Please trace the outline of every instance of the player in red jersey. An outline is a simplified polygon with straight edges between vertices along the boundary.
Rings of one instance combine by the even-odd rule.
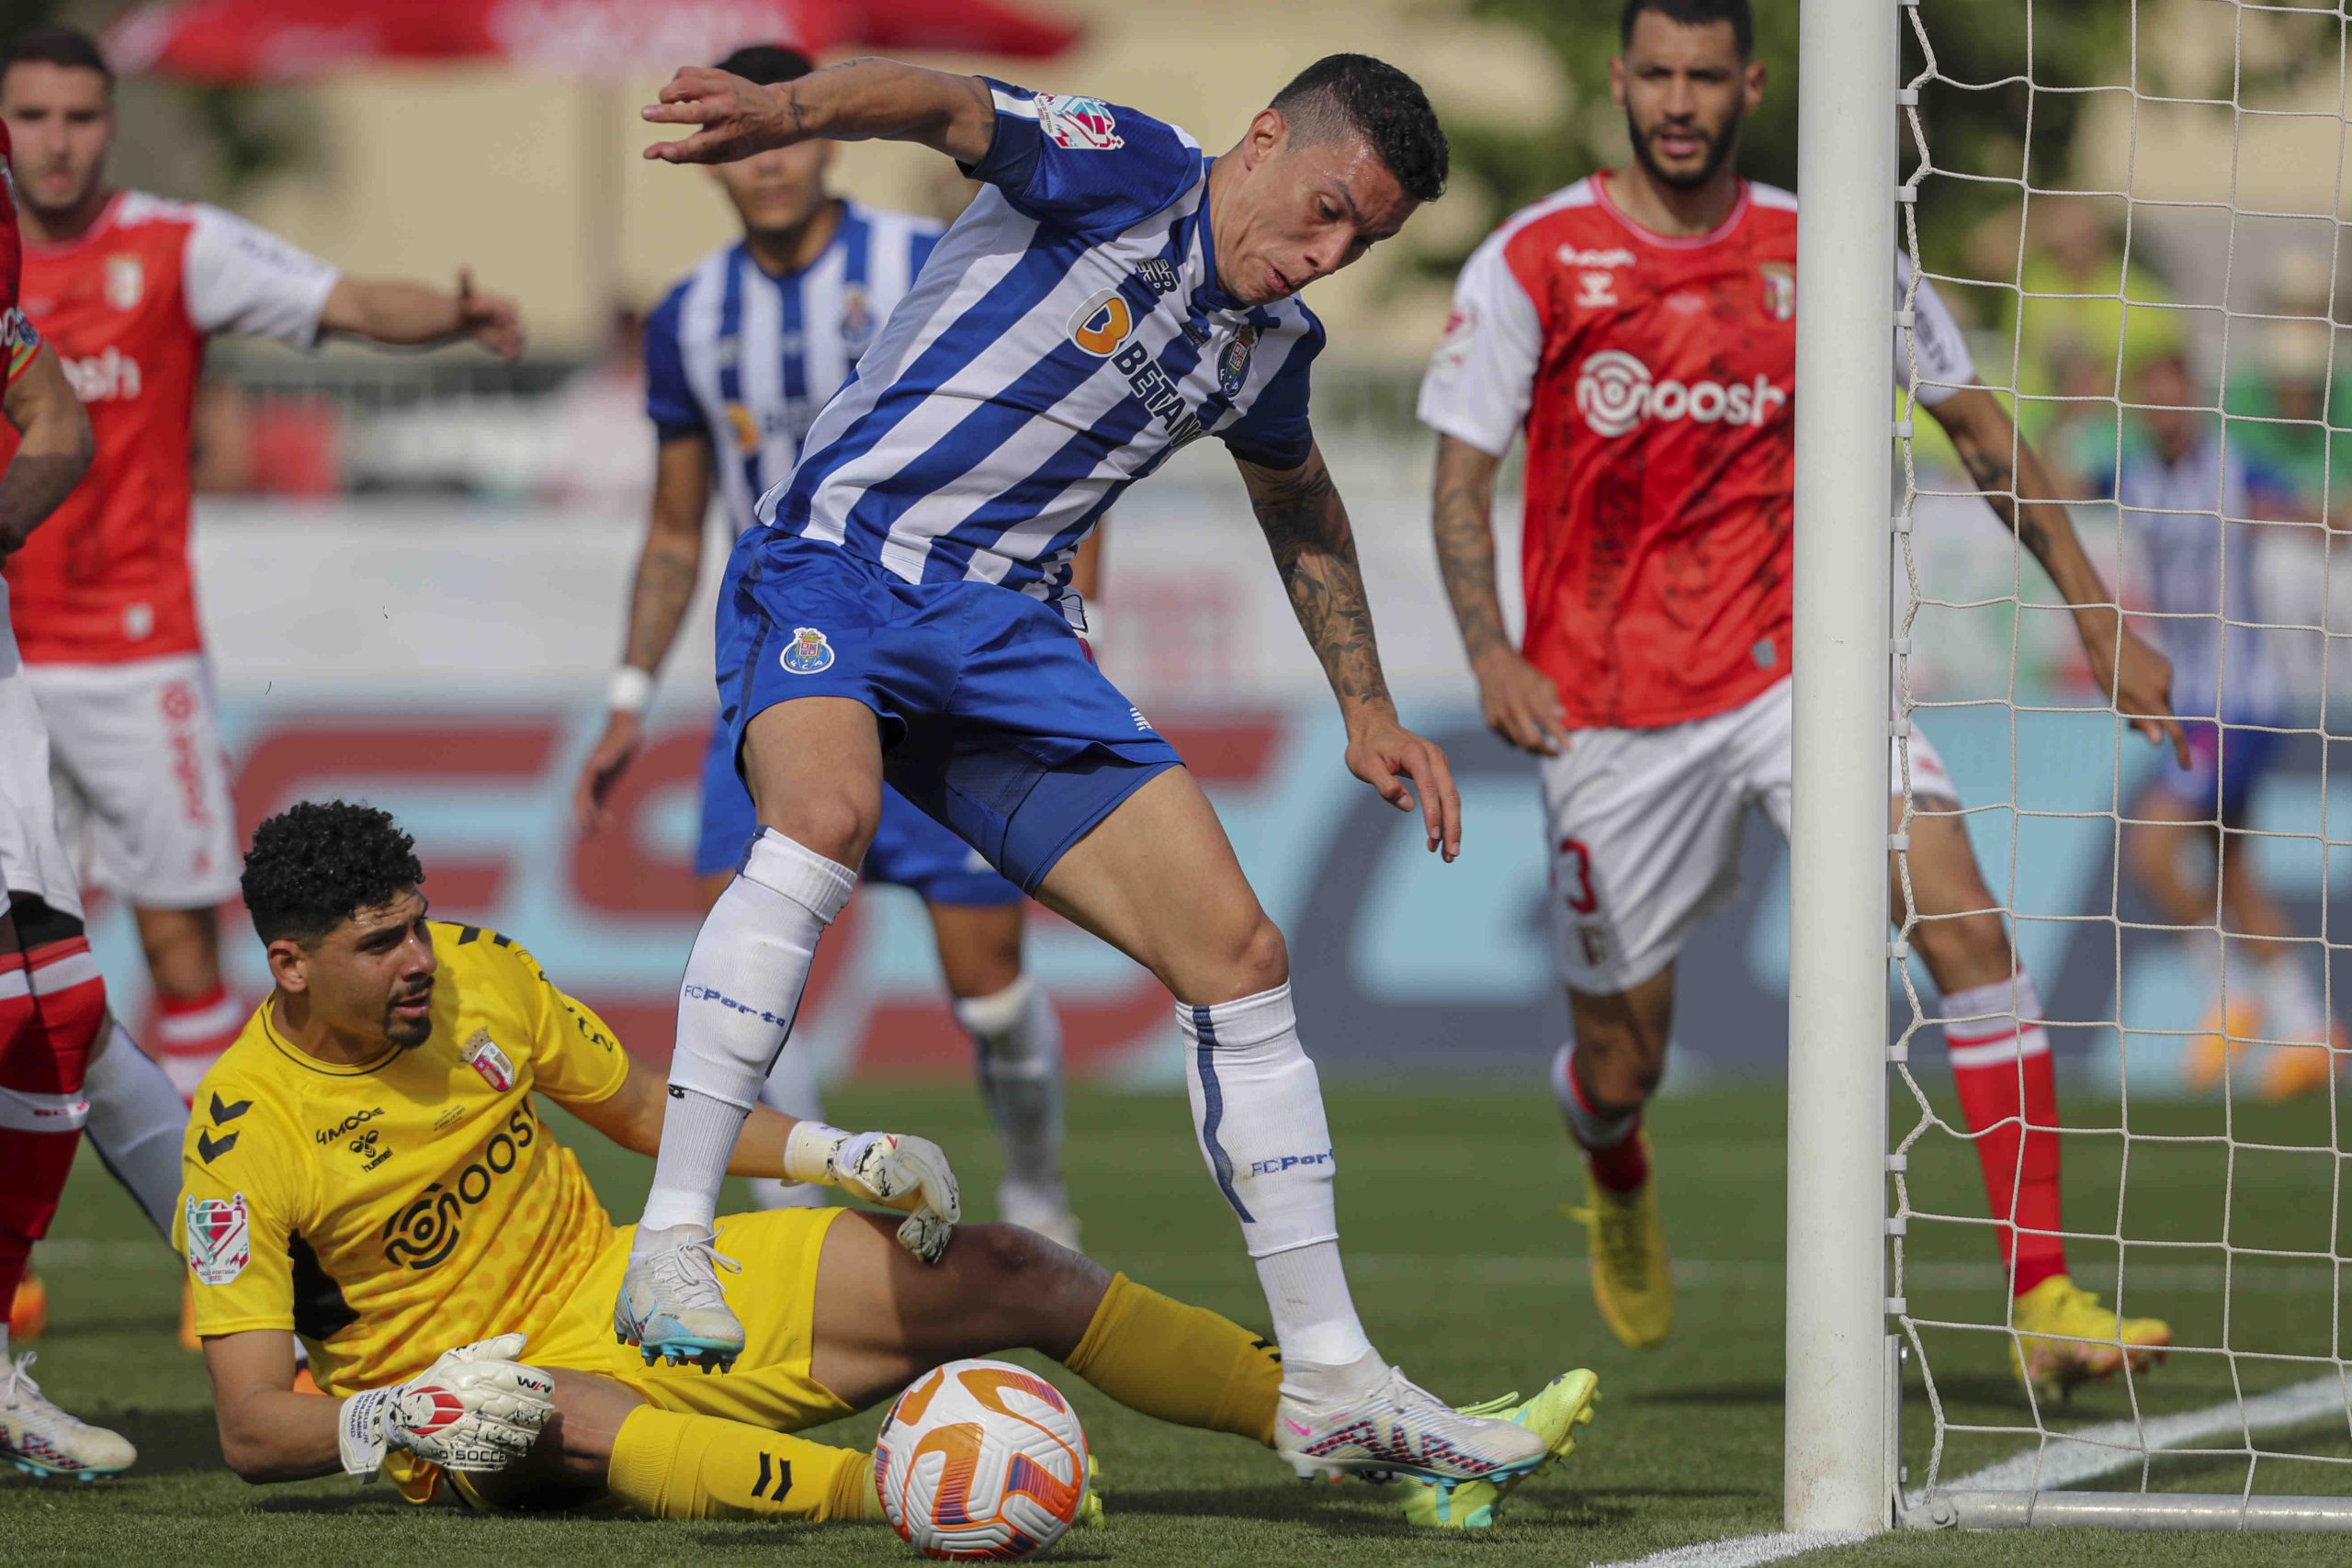
[[[306,348],[333,333],[390,344],[428,344],[468,337],[511,359],[522,342],[514,304],[473,290],[462,275],[455,294],[413,284],[354,279],[227,212],[109,187],[103,166],[116,132],[111,71],[87,36],[62,27],[27,33],[0,47],[0,120],[9,128],[25,241],[23,309],[56,349],[90,417],[98,447],[90,475],[30,545],[6,563],[24,661],[50,732],[56,795],[87,846],[94,878],[133,906],[158,1001],[153,1041],[182,1098],[236,1034],[245,1012],[222,984],[214,908],[235,894],[238,863],[225,758],[219,738],[188,561],[190,415],[207,343],[219,333],[268,337]],[[151,1214],[168,1225],[184,1111],[124,1054],[107,1049],[92,1064],[90,1131]]]
[[[1791,768],[1791,546],[1796,229],[1794,197],[1740,178],[1732,165],[1739,125],[1764,90],[1747,0],[1627,0],[1611,84],[1634,150],[1633,164],[1580,181],[1512,217],[1464,265],[1449,326],[1421,390],[1420,417],[1441,433],[1433,515],[1442,570],[1492,728],[1540,760],[1564,973],[1575,1033],[1555,1058],[1554,1085],[1573,1137],[1589,1152],[1594,1286],[1603,1318],[1629,1346],[1656,1345],[1671,1325],[1671,1292],[1639,1111],[1660,1081],[1669,1033],[1675,955],[1691,925],[1733,891],[1741,822],[1753,803],[1786,832]],[[1925,809],[1908,825],[1916,946],[1942,995],[1951,1063],[2014,1288],[2012,1355],[2043,1389],[2150,1360],[2170,1335],[2160,1321],[2119,1318],[2068,1280],[2059,1221],[2059,1143],[2052,1068],[2039,1001],[1975,863],[1943,766],[1916,732],[1909,742],[1910,786]],[[1975,373],[1955,323],[1923,277],[1911,336],[1896,344],[1898,378],[1944,426],[1979,488],[2071,604],[2091,669],[2137,729],[2187,755],[2168,706],[2166,662],[2126,627],[2068,520],[2058,491]],[[1506,640],[1498,598],[1490,515],[1499,459],[1523,427],[1527,436],[1523,646]],[[1912,281],[1900,256],[1890,271],[1898,301]]]
[[[47,763],[47,740],[9,626],[7,592],[0,583],[0,1300],[13,1299],[32,1244],[45,1233],[66,1182],[87,1110],[83,1089],[86,1063],[107,1021],[105,989],[83,935],[77,885],[57,831]],[[15,553],[65,498],[90,465],[94,444],[90,424],[57,358],[17,310],[20,242],[4,167],[0,167],[0,406],[17,445],[0,477],[0,562]],[[0,1462],[37,1474],[90,1478],[127,1468],[136,1452],[119,1434],[80,1422],[47,1399],[29,1376],[32,1353],[11,1358],[9,1325],[0,1320]],[[5,164],[8,139],[0,126],[0,164]]]
[[[109,187],[103,164],[116,131],[110,71],[85,35],[52,28],[0,48],[0,115],[12,130],[27,242],[24,290],[26,312],[57,347],[92,417],[99,449],[93,474],[35,545],[9,565],[21,643],[58,750],[57,777],[89,828],[97,878],[134,905],[161,1007],[157,1041],[184,1094],[242,1023],[243,1010],[222,990],[212,907],[234,894],[237,853],[188,562],[190,412],[207,342],[221,332],[265,336],[307,348],[332,333],[397,345],[472,339],[511,359],[522,342],[514,306],[461,283],[455,294],[408,283],[356,280],[222,210]]]

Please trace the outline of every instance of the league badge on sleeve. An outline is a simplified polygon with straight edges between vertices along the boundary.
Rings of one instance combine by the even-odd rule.
[[[1039,93],[1033,98],[1041,132],[1061,148],[1076,151],[1114,150],[1124,146],[1124,140],[1115,130],[1116,120],[1110,107],[1099,98]]]
[[[187,1197],[185,1223],[187,1257],[191,1273],[199,1282],[212,1286],[226,1285],[239,1277],[250,1260],[250,1223],[246,1201],[241,1190],[226,1200]]]
[[[503,1093],[514,1087],[515,1076],[512,1062],[492,1039],[486,1030],[477,1030],[461,1047],[461,1058],[477,1072],[494,1091]]]
[[[794,628],[794,641],[780,654],[780,663],[786,671],[797,674],[814,674],[831,668],[834,662],[835,655],[823,632],[818,628],[802,626]]]

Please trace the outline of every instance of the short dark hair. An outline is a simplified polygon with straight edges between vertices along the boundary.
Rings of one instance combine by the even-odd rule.
[[[1629,46],[1637,17],[1643,12],[1655,12],[1682,26],[1704,26],[1725,21],[1732,26],[1738,55],[1745,60],[1753,53],[1754,21],[1749,0],[1626,0],[1621,18],[1621,49]]]
[[[116,78],[94,38],[79,28],[60,25],[31,29],[0,44],[0,79],[16,64],[37,62],[98,72],[110,90]]]
[[[775,44],[753,44],[738,48],[718,62],[717,68],[761,85],[775,85],[807,76],[818,68],[813,61],[799,51]]]
[[[1421,86],[1404,72],[1365,54],[1342,53],[1327,56],[1309,65],[1276,94],[1271,104],[1309,141],[1321,141],[1344,134],[1359,135],[1371,146],[1412,200],[1426,203],[1442,195],[1449,169],[1449,144]]]
[[[378,907],[423,882],[424,874],[411,837],[382,809],[340,800],[299,803],[263,822],[254,832],[240,880],[243,897],[257,933],[265,942],[288,938],[309,944],[361,909]]]

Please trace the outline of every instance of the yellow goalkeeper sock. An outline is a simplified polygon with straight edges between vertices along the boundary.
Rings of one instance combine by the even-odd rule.
[[[1271,1343],[1214,1312],[1175,1301],[1116,1274],[1067,1367],[1105,1393],[1131,1408],[1171,1423],[1233,1433],[1271,1446],[1282,1378],[1280,1353]]]
[[[644,1514],[665,1518],[785,1517],[812,1520],[860,1520],[880,1517],[870,1454],[818,1443],[736,1421],[640,1406],[625,1419],[616,1435],[606,1483],[611,1493]]]

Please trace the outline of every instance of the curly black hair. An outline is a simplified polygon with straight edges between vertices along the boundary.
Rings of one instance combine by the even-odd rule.
[[[1365,54],[1341,53],[1326,56],[1308,66],[1274,96],[1271,107],[1282,112],[1302,139],[1312,143],[1349,133],[1363,138],[1408,195],[1416,202],[1432,201],[1443,193],[1449,168],[1448,141],[1420,85],[1403,71]]]
[[[258,936],[266,942],[285,939],[311,943],[360,909],[378,907],[423,882],[424,874],[412,837],[381,809],[340,800],[299,803],[259,824],[245,859],[240,887]]]

